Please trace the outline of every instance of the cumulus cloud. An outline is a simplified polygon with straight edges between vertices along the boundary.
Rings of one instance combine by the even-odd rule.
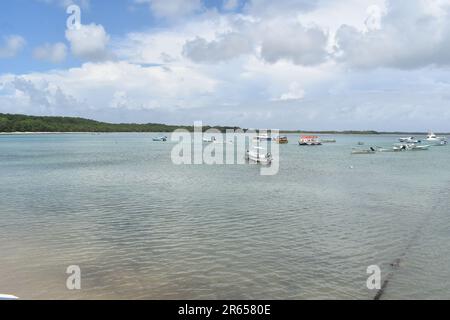
[[[103,26],[92,23],[88,25],[81,25],[80,28],[70,29],[66,30],[66,38],[70,44],[72,54],[79,58],[94,61],[98,61],[106,59],[109,55],[107,49],[108,44],[110,40],[110,36],[106,32]]]
[[[379,24],[374,28],[364,31],[348,25],[344,25],[337,31],[336,40],[338,50],[336,56],[337,60],[357,68],[375,68],[382,67],[406,69],[420,68],[431,65],[450,65],[450,9],[448,2],[442,1],[408,0],[391,1],[387,5],[386,13],[379,18]]]
[[[58,43],[52,44],[48,44],[48,43],[34,49],[33,55],[35,59],[47,61],[54,63],[59,63],[63,62],[66,58],[67,52],[67,48],[65,44],[60,42]]]
[[[45,73],[34,73],[20,76],[6,75],[0,76],[0,112],[13,112],[18,110],[29,113],[33,109],[53,114],[57,110],[74,113],[78,110],[102,110],[106,108],[134,110],[142,110],[180,108],[193,108],[207,104],[202,97],[214,93],[216,81],[205,76],[195,70],[185,67],[172,66],[169,70],[162,67],[145,67],[124,62],[109,62],[100,63],[85,63],[82,67]]]
[[[253,50],[252,40],[241,34],[234,32],[232,32],[219,36],[218,40],[208,41],[203,38],[197,37],[196,39],[189,41],[184,45],[183,52],[185,56],[196,62],[202,62],[213,63],[232,59],[244,54],[251,53]]]
[[[62,114],[81,114],[84,108],[82,104],[73,97],[63,92],[57,84],[51,83],[43,79],[37,80],[30,80],[23,76],[9,76],[0,78],[0,101],[2,105],[0,112],[20,113],[31,114],[55,115]]]
[[[287,60],[299,65],[316,65],[325,61],[328,55],[327,48],[328,36],[324,31],[317,27],[313,27],[307,28],[298,23],[294,24],[286,24],[281,22],[277,22],[264,27],[261,49],[261,57],[266,61],[270,63],[275,63],[281,60]]]
[[[203,8],[202,1],[200,0],[173,0],[169,1],[165,0],[135,0],[135,3],[140,4],[148,4],[152,12],[156,17],[173,19],[178,18],[189,15],[199,11]]]
[[[237,57],[248,54],[258,54],[265,61],[272,64],[281,61],[288,61],[297,65],[313,66],[325,62],[329,56],[328,49],[329,34],[317,26],[304,26],[295,19],[278,17],[269,19],[256,19],[249,17],[238,16],[227,20],[227,32],[217,32],[207,39],[199,36],[187,41],[183,48],[183,55],[198,63],[211,63],[231,60]]]
[[[25,47],[26,43],[25,39],[23,37],[16,35],[11,35],[3,37],[3,44],[0,44],[0,58],[10,58],[14,57]]]
[[[300,100],[304,98],[305,94],[305,92],[303,88],[296,82],[295,82],[291,84],[289,88],[289,91],[281,95],[278,100],[283,101],[296,100]]]

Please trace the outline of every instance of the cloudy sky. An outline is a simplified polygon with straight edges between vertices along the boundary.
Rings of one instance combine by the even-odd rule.
[[[450,131],[450,0],[137,0],[3,0],[0,4],[0,112],[29,114],[78,116],[113,122],[158,122],[174,124],[189,124],[197,120],[213,125],[290,129],[328,129],[421,130]],[[67,29],[67,6],[76,3],[81,9],[81,25],[74,29]]]

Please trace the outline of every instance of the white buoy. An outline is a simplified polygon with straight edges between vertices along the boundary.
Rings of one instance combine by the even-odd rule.
[[[11,295],[0,294],[0,300],[15,300],[19,299],[18,297]]]

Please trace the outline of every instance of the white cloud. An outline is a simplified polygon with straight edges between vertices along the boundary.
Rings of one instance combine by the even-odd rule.
[[[289,90],[288,92],[282,94],[279,98],[278,100],[282,101],[295,100],[300,100],[304,98],[305,94],[305,92],[303,88],[296,82],[295,82],[290,85]]]
[[[261,57],[268,62],[275,63],[281,60],[288,60],[295,64],[304,65],[316,65],[324,62],[327,57],[327,35],[324,31],[317,27],[305,27],[298,23],[292,24],[279,21],[274,22],[263,26],[261,52]]]
[[[272,17],[282,15],[289,16],[296,15],[302,12],[310,11],[318,7],[320,0],[284,0],[280,1],[266,0],[251,0],[246,3],[245,9],[246,13],[256,16],[265,17]]]
[[[0,76],[0,101],[1,111],[13,112],[19,106],[24,110],[36,108],[41,111],[55,112],[55,110],[76,112],[77,108],[81,110],[103,110],[108,107],[132,110],[143,110],[179,108],[196,108],[205,104],[205,100],[200,97],[213,93],[217,82],[205,76],[194,70],[184,67],[173,67],[169,69],[161,67],[144,67],[124,62],[105,62],[103,63],[86,63],[82,67],[46,73],[36,73],[19,76],[8,75]],[[55,99],[55,94],[67,97],[76,97],[76,99],[67,99],[68,103],[62,104],[60,99]],[[14,97],[20,100],[19,104],[13,103]]]
[[[166,18],[173,19],[178,18],[189,15],[199,11],[203,8],[201,0],[169,0],[171,1],[163,0],[135,0],[135,3],[140,4],[148,4],[153,14],[158,17],[162,18]]]
[[[219,36],[218,39],[209,42],[203,38],[198,37],[185,43],[183,50],[183,54],[195,62],[201,62],[212,63],[229,60],[237,57],[241,55],[251,53],[253,50],[252,39],[250,39],[241,34],[232,32]]]
[[[63,92],[57,84],[50,83],[42,79],[38,81],[34,81],[30,80],[26,77],[14,76],[4,76],[0,78],[0,100],[2,105],[0,112],[4,112],[30,114],[56,115],[63,114],[83,114],[83,106],[73,97]]]
[[[23,37],[16,35],[11,35],[3,37],[3,44],[0,44],[0,58],[12,58],[14,57],[25,47],[26,43],[25,39]]]
[[[218,35],[230,32],[231,28],[230,22],[228,18],[217,16],[207,19],[200,19],[191,21],[170,29],[158,29],[145,32],[138,32],[127,34],[125,38],[112,43],[114,54],[120,58],[134,63],[147,64],[164,63],[168,62],[187,65],[191,62],[183,56],[183,50],[186,43],[197,37],[204,39],[207,41],[213,41]]]
[[[66,44],[58,42],[60,43],[50,44],[45,44],[41,46],[34,49],[33,55],[35,59],[47,61],[54,63],[59,63],[63,62],[66,58],[67,54],[67,49]]]
[[[66,38],[69,42],[71,47],[71,52],[77,57],[83,59],[94,61],[99,61],[108,58],[108,54],[107,47],[110,40],[110,36],[106,32],[103,25],[92,24],[86,25],[81,25],[81,27],[77,29],[70,29],[66,30]]]
[[[375,68],[382,67],[406,69],[420,68],[431,65],[450,65],[450,7],[448,1],[405,0],[397,1],[390,0],[387,4],[386,13],[381,17],[378,25],[370,30],[359,30],[352,26],[344,25],[337,32],[336,39],[339,50],[337,59],[357,68]]]

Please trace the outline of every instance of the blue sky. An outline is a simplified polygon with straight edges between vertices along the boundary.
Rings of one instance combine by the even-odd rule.
[[[450,0],[350,0],[337,2],[329,0],[126,0],[116,1],[94,0],[5,0],[0,3],[0,112],[33,114],[79,116],[114,122],[158,122],[187,124],[197,120],[212,124],[294,129],[428,130],[449,131],[450,75]],[[71,4],[80,5],[82,16],[80,30],[66,30],[66,8]]]

